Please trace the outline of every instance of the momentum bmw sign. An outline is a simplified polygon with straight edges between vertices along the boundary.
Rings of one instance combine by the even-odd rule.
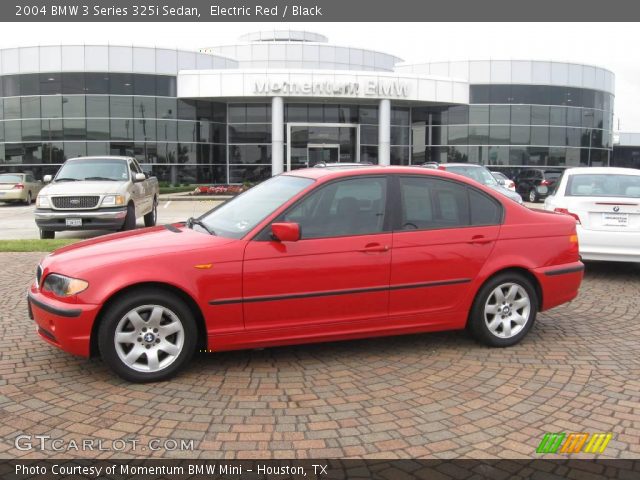
[[[362,82],[355,81],[349,82],[320,81],[314,82],[292,82],[284,81],[280,82],[267,80],[261,81],[259,80],[254,83],[254,94],[291,95],[309,95],[332,96],[362,96],[407,98],[410,93],[410,88],[409,84],[398,81],[390,81],[388,82],[371,80]]]

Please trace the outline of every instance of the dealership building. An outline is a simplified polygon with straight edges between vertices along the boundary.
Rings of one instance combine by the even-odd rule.
[[[537,60],[482,60],[408,64],[390,53],[333,45],[322,35],[310,32],[282,30],[246,34],[235,43],[192,51],[117,45],[64,45],[0,49],[0,171],[32,171],[37,177],[54,172],[65,159],[86,155],[132,155],[162,180],[177,183],[238,183],[258,181],[275,174],[321,162],[364,162],[399,165],[420,164],[427,162],[475,162],[511,171],[527,166],[598,166],[611,164],[614,91],[614,73],[600,66]]]

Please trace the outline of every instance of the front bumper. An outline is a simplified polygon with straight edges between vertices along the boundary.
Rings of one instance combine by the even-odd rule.
[[[76,230],[111,229],[115,230],[120,229],[124,223],[127,212],[126,208],[109,208],[109,209],[74,211],[59,211],[48,209],[36,209],[34,213],[37,226],[41,229],[55,231]],[[66,225],[66,218],[82,219],[82,225],[78,227]]]
[[[36,289],[33,284],[27,296],[29,317],[36,321],[38,335],[48,343],[72,354],[86,357],[90,355],[90,344],[92,327],[101,305],[77,304],[70,304],[45,296]]]
[[[15,190],[4,190],[0,191],[0,201],[26,201],[27,197],[27,189],[17,189]]]

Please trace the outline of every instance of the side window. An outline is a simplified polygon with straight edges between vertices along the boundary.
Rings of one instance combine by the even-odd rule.
[[[473,226],[492,225],[496,225],[500,223],[502,218],[502,209],[500,205],[485,195],[469,187],[470,212],[471,218],[471,223]]]
[[[321,188],[311,193],[276,221],[297,222],[300,226],[302,239],[320,238],[370,234],[383,232],[386,203],[387,180],[385,177],[364,177],[335,182]]]
[[[25,181],[29,183],[31,183],[35,182],[35,181],[32,175],[27,174],[25,178]]]
[[[410,177],[401,177],[400,182],[402,205],[402,217],[400,223],[401,230],[414,230],[462,227],[469,225],[469,206],[466,186],[454,182],[430,178]]]

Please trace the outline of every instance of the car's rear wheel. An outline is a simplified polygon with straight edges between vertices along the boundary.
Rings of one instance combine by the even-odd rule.
[[[46,230],[40,229],[39,231],[39,235],[40,239],[54,239],[55,237],[55,231],[51,230]]]
[[[469,329],[477,340],[487,345],[497,347],[505,347],[514,345],[521,341],[531,328],[536,319],[538,301],[536,293],[530,281],[523,276],[515,272],[501,274],[488,281],[479,291],[474,302],[469,320]]]
[[[532,188],[529,192],[528,198],[529,196],[529,202],[534,203],[536,203],[538,200],[538,196],[536,191],[535,188]]]
[[[122,230],[126,231],[135,229],[136,225],[136,219],[135,208],[133,204],[129,204],[127,207],[127,211]]]
[[[144,220],[146,228],[147,227],[151,227],[156,225],[157,219],[157,203],[158,205],[157,199],[154,198],[153,203],[152,210],[144,216]]]
[[[182,300],[170,292],[159,292],[155,290],[143,289],[133,293],[127,298],[114,303],[104,312],[98,335],[98,342],[102,358],[113,371],[126,380],[138,383],[164,380],[174,375],[188,362],[194,353],[197,338],[197,327],[192,313]]]

